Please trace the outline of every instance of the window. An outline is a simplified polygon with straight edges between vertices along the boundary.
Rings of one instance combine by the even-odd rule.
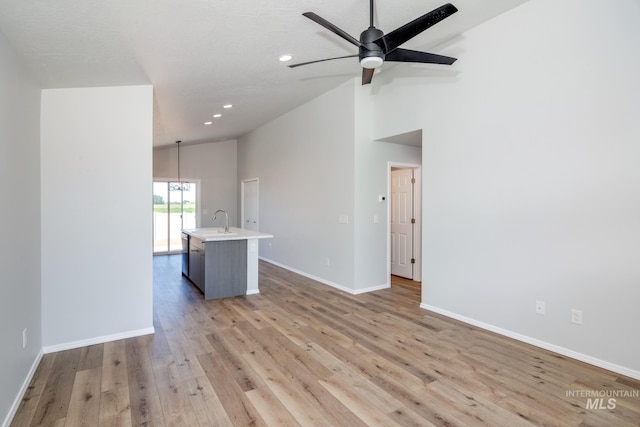
[[[182,228],[197,228],[197,182],[188,182],[154,181],[153,186],[153,218],[154,254],[173,253],[179,253],[182,249],[181,232]]]

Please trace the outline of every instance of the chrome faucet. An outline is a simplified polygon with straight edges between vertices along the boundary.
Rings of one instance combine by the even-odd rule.
[[[228,233],[229,231],[229,220],[228,213],[224,210],[220,209],[215,212],[213,219],[215,222],[218,213],[224,213],[225,215],[225,225],[224,229],[225,233]]]

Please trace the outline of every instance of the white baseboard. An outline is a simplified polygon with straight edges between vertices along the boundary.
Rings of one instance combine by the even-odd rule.
[[[257,290],[247,290],[246,295],[253,295],[258,294],[260,293],[259,289]]]
[[[483,329],[547,350],[614,372],[623,375],[640,380],[640,371],[634,370],[586,355],[552,344],[489,324],[432,306],[423,303],[419,306],[424,309],[477,327]]]
[[[307,273],[289,266],[266,258],[260,257],[261,260],[285,269],[297,274],[319,282],[321,283],[335,288],[353,295],[354,291],[350,289],[337,284]]]
[[[266,258],[260,257],[261,260],[285,269],[300,275],[321,283],[332,287],[344,292],[348,293],[352,295],[358,295],[364,293],[385,289],[390,287],[390,284],[388,283],[367,288],[354,290],[340,285],[322,278],[309,274],[305,272],[272,260]]]
[[[381,290],[390,288],[391,287],[389,283],[385,283],[387,284],[383,284],[366,288],[356,290],[352,293],[355,295]]]
[[[155,332],[154,327],[149,327],[151,328],[140,329],[112,335],[102,336],[83,340],[44,347],[43,350],[44,354],[73,349],[98,344],[102,344],[108,342],[140,336],[154,334]]]
[[[41,349],[33,362],[31,367],[10,409],[2,424],[2,427],[9,427],[24,397],[31,382],[44,353]]]

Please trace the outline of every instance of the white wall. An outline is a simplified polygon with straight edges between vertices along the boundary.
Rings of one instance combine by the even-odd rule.
[[[389,162],[407,164],[421,164],[421,147],[410,146],[369,140],[356,151],[356,170],[358,170],[355,195],[357,209],[356,258],[356,274],[355,287],[358,292],[368,291],[389,286],[389,266],[387,262],[388,256],[389,223],[388,210],[389,199],[388,190],[388,176]],[[378,195],[386,195],[386,202],[378,202]],[[374,223],[374,216],[378,217],[379,223]]]
[[[40,155],[39,151],[40,115],[40,90],[37,84],[30,80],[1,32],[0,34],[0,200],[2,204],[0,215],[0,339],[2,346],[0,356],[0,425],[5,425],[20,401],[15,401],[19,396],[21,388],[26,389],[25,381],[39,356],[42,345],[41,334],[40,239]],[[22,348],[22,331],[27,328],[27,348]]]
[[[460,57],[451,71],[430,79],[430,70],[415,70],[414,77],[403,77],[393,72],[381,74],[375,107],[375,136],[423,128],[424,213],[423,218],[423,305],[547,345],[636,377],[640,376],[640,342],[636,337],[640,316],[637,305],[640,300],[640,143],[640,55],[640,3],[632,0],[617,0],[614,5],[596,0],[533,0],[467,33],[438,53]],[[580,326],[569,322],[572,307],[583,311],[584,323]],[[534,310],[536,299],[546,302],[546,316],[537,315]]]
[[[131,86],[78,89],[52,89],[43,91],[41,121],[42,251],[42,297],[43,343],[46,352],[93,342],[152,332],[152,237],[151,230],[152,152],[152,86]]]
[[[356,130],[354,139],[355,157],[354,161],[355,181],[354,197],[356,213],[355,236],[355,271],[354,290],[358,293],[389,287],[390,283],[388,259],[389,244],[388,189],[388,176],[389,162],[409,164],[421,164],[421,147],[374,141],[372,131],[375,95],[374,86],[361,86],[359,77],[355,82],[354,91],[355,101],[355,126]],[[377,200],[379,195],[387,195],[387,201],[381,203]],[[393,133],[376,137],[378,139],[394,137]],[[374,223],[374,216],[378,216],[379,222]]]
[[[260,256],[346,289],[353,290],[354,274],[354,106],[353,83],[349,82],[249,133],[238,140],[238,180],[259,178],[259,217],[260,231],[273,234],[274,238],[260,242]],[[348,224],[338,222],[341,215],[348,217]]]
[[[371,138],[372,98],[369,86],[363,87],[356,78],[241,138],[238,147],[238,180],[258,177],[260,181],[259,210],[261,230],[276,235],[273,240],[261,242],[260,252],[262,257],[352,293],[359,293],[389,286],[387,259],[387,204],[378,202],[378,196],[387,194],[388,162],[395,162],[419,164],[421,160],[421,148],[375,141]],[[347,216],[348,223],[339,223],[340,216]],[[380,222],[374,223],[374,215],[378,216]]]
[[[180,171],[181,179],[200,179],[200,197],[201,227],[221,226],[225,223],[219,217],[214,223],[213,215],[216,210],[221,209],[228,211],[230,226],[238,226],[239,222],[238,199],[239,185],[237,181],[237,140],[232,140],[193,145],[180,145]],[[154,178],[166,178],[177,179],[177,147],[155,149],[153,153],[153,172]]]

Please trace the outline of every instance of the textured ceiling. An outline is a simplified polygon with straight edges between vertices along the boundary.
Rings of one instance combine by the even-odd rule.
[[[294,54],[293,63],[358,53],[356,48],[313,22],[301,16],[302,12],[313,11],[357,38],[368,25],[368,2],[363,0],[10,0],[0,0],[0,29],[43,88],[83,87],[150,84],[154,85],[154,146],[169,145],[177,140],[192,143],[236,138],[349,79],[361,75],[357,58],[337,60],[291,69],[276,60],[282,53]],[[402,47],[459,57],[458,64],[465,59],[455,51],[455,36],[503,12],[519,5],[526,0],[458,0],[452,2],[460,11],[421,34]],[[379,0],[376,5],[376,26],[387,33],[446,2],[431,0]],[[416,64],[385,64],[383,68],[402,66],[429,79],[429,69],[445,66]],[[223,110],[223,104],[233,104],[233,109]],[[211,118],[214,113],[224,114],[219,119]],[[204,121],[213,121],[213,125],[205,126]]]

